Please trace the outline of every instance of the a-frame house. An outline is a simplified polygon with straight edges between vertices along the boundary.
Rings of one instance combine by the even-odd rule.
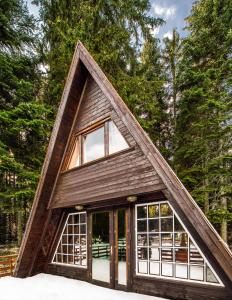
[[[26,277],[42,272],[83,280],[113,288],[176,299],[232,299],[232,258],[231,253],[175,174],[143,130],[97,64],[79,41],[75,51],[47,152],[31,213],[21,247],[15,273],[16,277]]]

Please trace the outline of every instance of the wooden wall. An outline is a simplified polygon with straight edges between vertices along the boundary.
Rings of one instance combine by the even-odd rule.
[[[94,201],[98,201],[125,196],[133,194],[140,194],[145,192],[156,191],[164,189],[165,187],[158,175],[135,141],[122,121],[115,112],[109,101],[92,78],[90,76],[86,89],[74,129],[75,133],[80,131],[107,117],[111,117],[130,146],[130,148],[120,153],[103,158],[95,162],[84,165],[60,174],[53,198],[51,204],[50,208],[69,206],[73,206],[79,203],[84,204],[89,203]]]

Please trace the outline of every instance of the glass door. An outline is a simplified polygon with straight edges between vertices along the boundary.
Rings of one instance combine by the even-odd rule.
[[[115,277],[116,285],[120,286],[126,286],[127,284],[127,210],[124,208],[120,209],[115,210],[115,241],[116,245],[115,250],[115,264],[116,262],[115,271],[116,275]]]
[[[125,289],[127,285],[128,271],[127,264],[128,266],[128,245],[127,241],[128,231],[128,212],[126,208],[112,210],[92,212],[91,216],[92,230],[91,239],[92,241],[90,254],[91,256],[91,279],[100,285],[114,287],[121,289]]]
[[[111,262],[112,246],[110,242],[110,214],[109,210],[104,212],[94,212],[92,215],[92,279],[102,282],[110,284],[111,280],[110,276]]]

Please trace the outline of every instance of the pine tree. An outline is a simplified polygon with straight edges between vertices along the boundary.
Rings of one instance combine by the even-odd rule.
[[[7,243],[14,239],[20,244],[22,234],[34,195],[35,189],[38,179],[40,170],[44,157],[45,149],[51,129],[52,109],[44,104],[40,103],[39,99],[41,76],[38,66],[38,59],[35,47],[37,43],[35,32],[36,27],[33,17],[30,16],[26,7],[21,0],[11,0],[0,2],[1,33],[0,40],[0,152],[0,210],[1,218],[4,219],[4,237],[0,238]]]
[[[180,177],[204,211],[219,230],[223,239],[227,242],[227,223],[232,221],[231,206],[231,197],[232,193],[231,186],[231,107],[232,55],[232,36],[231,32],[232,20],[232,2],[228,0],[213,1],[209,0],[203,0],[197,2],[193,7],[191,14],[188,20],[190,35],[183,41],[183,59],[181,65],[179,83],[181,91],[181,97],[178,108],[179,112],[175,136],[177,141],[177,148],[174,159],[175,165]]]
[[[148,0],[142,1],[114,1],[108,0],[100,1],[96,0],[86,1],[80,0],[76,1],[58,0],[51,1],[37,0],[36,2],[41,5],[41,15],[44,25],[44,51],[46,62],[49,66],[48,86],[47,101],[56,105],[59,101],[76,42],[80,39],[94,57],[106,74],[130,105],[130,100],[128,94],[131,88],[126,85],[134,75],[136,71],[138,53],[137,53],[141,38],[149,36],[151,27],[161,24],[162,20],[153,18],[147,15],[150,6]]]
[[[170,156],[168,143],[169,139],[169,124],[168,119],[166,98],[167,96],[165,89],[166,77],[160,48],[158,39],[151,37],[145,41],[142,49],[140,70],[138,76],[139,84],[135,90],[135,93],[137,97],[137,101],[133,101],[133,110],[139,121],[142,126],[159,149],[166,158]]]
[[[179,34],[176,29],[173,29],[171,38],[168,37],[164,38],[163,43],[164,41],[163,58],[167,76],[167,81],[168,101],[168,105],[170,113],[172,132],[175,131],[177,115],[177,110],[179,95],[178,84],[178,80],[180,75],[179,71],[179,67],[181,60],[181,39]]]

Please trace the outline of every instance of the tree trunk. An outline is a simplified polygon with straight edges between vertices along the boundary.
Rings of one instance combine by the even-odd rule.
[[[204,213],[207,215],[209,212],[209,196],[208,192],[205,192],[204,203]],[[204,182],[204,187],[207,188],[209,184],[209,183],[208,179],[205,179]]]
[[[20,209],[17,213],[17,243],[19,247],[20,245],[22,240],[23,230],[23,219],[22,210]]]
[[[224,217],[221,223],[221,236],[223,240],[227,243],[228,241],[228,236],[227,225],[227,221]],[[227,210],[227,200],[224,196],[221,200],[221,207],[223,210]]]

